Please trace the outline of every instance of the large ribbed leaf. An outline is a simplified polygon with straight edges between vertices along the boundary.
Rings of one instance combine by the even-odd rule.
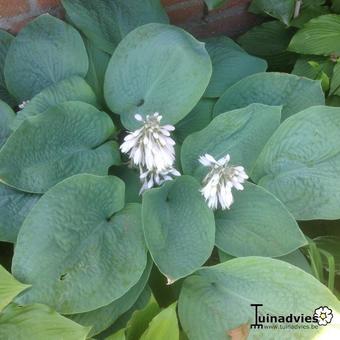
[[[125,330],[127,340],[139,339],[147,328],[152,319],[158,314],[161,310],[158,304],[153,295],[151,295],[148,301],[145,306],[141,309],[134,312],[128,321],[126,325],[126,332]]]
[[[210,154],[217,159],[223,158],[226,154],[230,154],[232,164],[244,166],[249,173],[258,155],[269,138],[280,124],[281,112],[281,108],[257,104],[253,104],[245,108],[236,110],[221,114],[214,118],[208,126],[202,130],[192,134],[187,137],[184,142],[181,151],[181,162],[184,173],[193,175],[198,178],[201,179],[208,169],[201,165],[198,160],[200,156],[206,153]]]
[[[221,249],[229,254],[237,257],[244,256],[263,256],[276,257],[288,254],[300,247],[306,245],[307,242],[294,218],[277,198],[262,188],[250,183],[246,183],[244,192],[234,191],[234,203],[228,211],[219,210],[215,213],[216,229],[216,245]]]
[[[23,120],[30,116],[34,116],[44,112],[54,106],[67,101],[81,101],[92,105],[97,106],[97,100],[93,91],[83,78],[76,76],[69,78],[61,81],[48,87],[35,96],[25,105],[24,109],[18,111],[17,116],[12,125],[13,129],[17,128]]]
[[[187,136],[206,127],[212,120],[212,116],[213,108],[217,100],[213,98],[202,98],[188,115],[182,120],[176,124],[175,134],[179,143],[183,143],[183,142]]]
[[[141,277],[137,283],[126,293],[121,297],[113,302],[105,306],[95,310],[84,313],[69,315],[70,318],[76,322],[82,325],[91,327],[90,336],[95,335],[103,331],[113,324],[119,317],[130,309],[135,303],[139,297],[142,293],[147,283],[153,263],[150,257],[149,257],[147,265]]]
[[[140,338],[140,340],[151,340],[160,339],[175,340],[179,340],[179,329],[177,317],[176,308],[177,304],[173,302],[173,304],[163,310],[157,315],[152,319],[148,327]]]
[[[40,195],[25,193],[9,187],[2,183],[0,183],[0,241],[11,242],[15,243],[19,230],[23,222],[27,215],[40,197]]]
[[[160,188],[149,190],[143,195],[143,227],[147,245],[153,259],[156,264],[162,273],[167,276],[169,283],[190,274],[200,267],[209,257],[213,249],[215,237],[215,228],[213,212],[209,209],[199,191],[200,185],[196,180],[189,176],[181,176],[175,180],[166,183]]]
[[[12,304],[14,305],[9,306],[4,313],[0,314],[0,339],[27,340],[31,339],[38,340],[59,340],[63,339],[68,340],[84,340],[86,339],[90,329],[79,325],[72,321],[58,314],[53,310],[47,306],[39,304],[35,304],[27,306],[19,306]]]
[[[97,335],[96,338],[100,339],[100,340],[104,339],[106,340],[111,339],[112,335],[114,340],[121,340],[120,338],[116,339],[114,337],[115,333],[119,330],[123,331],[123,335],[125,336],[125,328],[128,322],[134,314],[135,312],[138,313],[138,311],[142,309],[147,305],[151,295],[151,290],[149,286],[147,285],[140,295],[135,303],[127,312],[120,316],[118,320],[112,325],[104,331]],[[122,339],[125,340],[125,338]]]
[[[47,87],[62,80],[76,75],[84,77],[88,69],[88,59],[85,47],[80,34],[71,26],[56,18],[46,14],[39,17],[27,25],[18,35],[12,43],[7,54],[5,66],[5,78],[8,89],[13,96],[19,101],[30,99]]]
[[[330,94],[336,95],[340,95],[340,63],[337,63],[334,67],[332,76],[330,90]]]
[[[110,166],[119,162],[118,145],[114,142],[106,142],[114,130],[114,126],[109,116],[105,113],[88,104],[80,102],[66,102],[52,108],[40,115],[29,117],[20,125],[10,137],[0,152],[0,177],[3,182],[19,190],[35,193],[42,193],[61,180],[78,173],[91,173],[105,176]]]
[[[340,109],[322,106],[307,109],[287,119],[274,134],[263,149],[256,163],[252,176],[253,180],[273,193],[287,206],[296,219],[300,220],[323,219],[340,219],[340,188],[339,184],[340,178],[339,168],[340,164]]]
[[[262,103],[268,105],[283,105],[282,116],[282,120],[302,110],[312,106],[325,104],[325,100],[320,81],[316,81],[288,74],[280,73],[259,73],[243,79],[225,91],[216,104],[214,108],[214,114],[217,115],[223,112],[247,106],[252,103]]]
[[[302,77],[313,79],[321,80],[324,73],[327,77],[331,77],[333,72],[334,64],[332,61],[327,58],[318,56],[303,56],[296,60],[292,74]]]
[[[184,281],[179,300],[179,315],[182,327],[190,339],[201,340],[225,340],[229,332],[241,325],[255,323],[255,309],[250,304],[263,304],[259,308],[260,315],[281,316],[285,317],[292,314],[301,318],[301,314],[308,316],[312,319],[315,309],[321,306],[328,306],[333,312],[333,321],[325,327],[318,327],[315,322],[303,323],[298,322],[295,324],[306,326],[314,326],[309,328],[301,327],[287,327],[296,325],[284,321],[279,323],[271,322],[265,323],[263,328],[250,329],[249,339],[281,339],[285,340],[298,339],[315,339],[322,335],[327,339],[336,338],[340,330],[340,304],[338,300],[325,286],[312,276],[300,269],[285,262],[268,258],[254,257],[245,257],[231,260],[218,265],[201,269]],[[273,324],[284,327],[288,329],[277,329]]]
[[[306,23],[304,27],[298,31],[292,39],[288,50],[303,54],[328,55],[339,55],[340,51],[340,15],[328,14],[313,19]]]
[[[111,54],[122,39],[132,30],[144,24],[156,22],[167,24],[169,19],[159,0],[103,0],[99,1],[87,0],[62,0],[62,3],[72,21],[85,35],[89,39],[99,48]]]
[[[160,112],[164,118],[162,122],[174,124],[181,120],[191,111],[203,94],[209,82],[212,70],[210,58],[203,44],[195,39],[188,33],[177,27],[160,24],[146,24],[129,33],[116,49],[110,61],[106,74],[104,86],[104,93],[106,101],[111,110],[121,115],[122,122],[127,129],[135,129],[139,124],[134,117],[137,113],[144,116],[154,112]]]
[[[14,112],[6,103],[1,100],[0,101],[0,148],[1,148],[3,144],[4,144],[11,133],[11,125],[16,117],[15,113]]]
[[[248,31],[237,40],[243,48],[250,54],[266,59],[271,70],[279,71],[283,70],[286,71],[294,64],[296,57],[295,53],[287,52],[287,48],[292,37],[295,32],[294,28],[287,28],[284,24],[279,21],[270,21],[254,27]]]
[[[215,98],[220,97],[225,90],[236,82],[249,75],[261,72],[265,72],[267,68],[267,64],[265,60],[252,56],[248,54],[232,40],[226,37],[219,37],[215,38],[206,39],[206,48],[211,58],[213,67],[212,77],[204,95],[206,97],[210,97]]]
[[[139,204],[129,204],[124,209],[124,184],[119,178],[107,176],[103,177],[85,174],[74,176],[56,185],[43,196],[28,215],[19,233],[12,265],[12,272],[16,278],[25,283],[32,284],[31,288],[18,298],[18,303],[25,304],[35,302],[48,304],[63,314],[72,314],[86,312],[105,306],[118,299],[137,283],[145,269],[147,257],[141,222],[141,208]]]
[[[300,250],[295,250],[293,252],[283,256],[277,257],[276,259],[284,261],[289,263],[305,271],[310,274],[312,274],[311,266],[307,259],[306,258],[302,253]],[[228,261],[234,258],[236,258],[235,257],[222,251],[219,248],[218,252],[220,261],[223,262]]]

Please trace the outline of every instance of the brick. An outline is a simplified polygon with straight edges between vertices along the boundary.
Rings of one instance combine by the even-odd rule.
[[[13,17],[23,13],[27,12],[31,9],[27,0],[0,0],[0,16],[1,18],[8,17]]]
[[[172,24],[179,24],[190,21],[196,20],[200,20],[203,16],[204,10],[204,6],[203,1],[197,0],[193,0],[177,1],[176,3],[172,0],[172,4],[166,7],[166,10]]]
[[[7,21],[3,28],[8,29],[9,33],[15,34],[17,33],[25,26],[31,21],[35,19],[40,13],[38,10],[38,12],[23,18],[24,19],[18,20],[21,17],[17,18],[12,18],[8,20],[7,18],[6,22]],[[58,17],[62,19],[64,18],[65,14],[64,10],[60,7],[56,7],[48,10],[43,11],[47,12],[54,16]],[[1,20],[0,22],[0,29],[1,27]]]
[[[37,0],[37,6],[38,6],[40,10],[46,10],[57,7],[61,5],[61,2],[58,0]]]
[[[251,0],[231,0],[225,5],[215,10],[210,11],[207,13],[203,13],[202,16],[192,20],[186,20],[175,23],[188,31],[196,37],[203,38],[220,35],[225,35],[233,37],[236,37],[243,33],[255,25],[261,23],[261,18],[249,13],[247,9]]]
[[[161,0],[170,18],[171,23],[182,27],[198,37],[204,37],[225,34],[235,37],[246,31],[251,27],[260,22],[261,19],[247,12],[247,9],[251,0],[229,0],[227,4],[216,10],[211,11],[207,14],[204,10],[204,4],[203,0]],[[60,0],[0,0],[0,28],[8,29],[13,33],[17,32],[31,20],[36,16],[47,12],[55,16],[63,18],[64,12],[61,5]],[[37,5],[30,9],[29,3]]]
[[[32,20],[36,17],[30,17],[28,18],[27,18],[11,23],[9,31],[10,33],[15,34],[17,33],[24,27]]]

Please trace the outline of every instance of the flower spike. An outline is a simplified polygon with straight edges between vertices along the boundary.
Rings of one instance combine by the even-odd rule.
[[[209,154],[205,154],[199,158],[199,162],[206,167],[210,167],[211,169],[204,179],[203,182],[204,187],[200,190],[210,209],[216,210],[220,204],[222,210],[229,209],[234,201],[232,193],[233,186],[237,190],[243,190],[244,188],[242,184],[249,178],[242,166],[229,166],[230,156],[229,154],[218,160]]]
[[[172,180],[174,176],[180,176],[180,174],[173,166],[175,159],[175,142],[171,137],[171,132],[175,130],[174,126],[170,125],[160,125],[162,116],[157,112],[152,115],[147,115],[145,119],[139,114],[134,115],[136,120],[143,123],[142,127],[128,134],[125,138],[123,143],[120,147],[122,152],[128,154],[132,166],[139,167],[140,171],[140,178],[143,183],[140,193],[151,188],[155,185],[159,185],[168,180]]]

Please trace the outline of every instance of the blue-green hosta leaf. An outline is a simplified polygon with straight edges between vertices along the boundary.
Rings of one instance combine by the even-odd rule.
[[[108,176],[103,177],[85,174],[71,177],[53,187],[38,202],[25,220],[18,237],[12,264],[13,275],[22,282],[32,284],[32,288],[28,290],[15,301],[24,305],[34,302],[49,304],[62,314],[73,314],[87,312],[107,305],[123,296],[138,282],[146,266],[147,258],[141,222],[141,208],[139,204],[129,204],[124,209],[124,183],[116,177]]]
[[[282,116],[282,120],[298,112],[311,106],[320,105],[325,105],[325,100],[320,81],[316,81],[288,74],[280,73],[259,73],[243,79],[225,91],[214,107],[214,114],[215,116],[223,112],[247,106],[252,103],[261,103],[269,105],[283,105]]]
[[[150,23],[162,23],[167,24],[169,21],[165,11],[162,6],[159,0],[146,0],[142,1],[138,0],[102,0],[98,3],[91,0],[62,0],[62,3],[72,21],[85,35],[89,39],[100,49],[111,54],[122,39],[132,30],[142,25]]]
[[[148,281],[151,270],[153,263],[149,256],[147,265],[141,277],[137,283],[126,293],[121,297],[115,301],[105,306],[95,310],[85,313],[70,315],[69,316],[72,320],[82,325],[91,327],[91,330],[89,336],[95,335],[103,331],[113,324],[119,317],[130,309],[134,305],[138,298],[142,293]]]
[[[291,39],[295,32],[295,29],[291,28],[287,28],[284,24],[279,21],[270,21],[254,27],[241,36],[238,40],[238,42],[248,53],[266,59],[271,70],[280,71],[285,71],[292,65],[293,65],[296,59],[296,55],[291,52],[287,52],[287,48]]]
[[[311,266],[310,265],[306,258],[301,252],[300,250],[295,250],[293,252],[283,256],[277,257],[276,259],[284,261],[289,263],[301,269],[310,274],[312,274]],[[220,261],[225,262],[235,258],[235,257],[222,251],[219,248],[218,252]]]
[[[106,175],[111,165],[118,163],[120,158],[117,143],[113,142],[105,142],[112,135],[114,128],[112,121],[107,114],[86,103],[78,102],[66,102],[51,108],[42,114],[27,118],[12,134],[0,152],[0,178],[6,184],[23,191],[41,194],[60,181],[72,175],[80,173],[91,173],[101,175]]]
[[[18,111],[17,116],[12,125],[12,129],[16,129],[24,119],[30,116],[35,116],[48,110],[49,108],[67,101],[81,101],[92,105],[97,106],[97,100],[93,91],[83,78],[76,76],[69,78],[61,81],[48,87],[35,96],[33,98],[30,102],[25,105],[24,109]]]
[[[84,38],[84,42],[86,47],[89,59],[89,68],[88,72],[86,76],[86,80],[90,85],[94,91],[101,105],[105,107],[105,102],[103,90],[105,74],[110,58],[110,54],[103,51],[98,48],[88,39]]]
[[[160,339],[175,340],[179,340],[179,329],[177,317],[176,310],[177,303],[173,303],[173,304],[163,310],[151,320],[149,326],[139,339],[142,340],[151,340]]]
[[[198,160],[200,156],[206,153],[210,154],[217,159],[223,158],[226,154],[230,154],[232,164],[244,166],[249,173],[258,155],[269,138],[280,124],[281,114],[281,108],[257,104],[253,104],[248,107],[224,113],[215,117],[206,128],[187,137],[184,142],[181,151],[181,161],[184,174],[190,174],[201,179],[206,172],[207,168],[202,166]]]
[[[85,47],[80,34],[71,26],[61,20],[46,14],[40,16],[25,27],[13,41],[10,47],[6,58],[5,69],[5,79],[9,91],[19,102],[30,99],[47,87],[64,79],[77,75],[83,77],[86,75],[88,68],[88,59]]]
[[[254,307],[249,304],[264,304],[258,308],[262,315],[280,315],[287,316],[291,314],[301,317],[301,314],[312,317],[315,309],[321,306],[328,306],[333,312],[333,321],[325,327],[317,327],[317,324],[313,323],[314,328],[305,329],[303,328],[281,329],[270,328],[271,323],[267,324],[268,328],[258,329],[250,329],[249,339],[275,339],[279,338],[284,340],[299,339],[319,339],[324,332],[328,332],[328,336],[324,333],[325,339],[336,338],[340,330],[340,304],[336,297],[321,283],[311,275],[296,267],[285,262],[268,258],[256,257],[244,257],[231,260],[212,267],[203,268],[185,280],[180,296],[178,305],[181,324],[189,339],[202,340],[225,340],[228,333],[243,324],[255,323]],[[292,323],[280,323],[279,326],[288,326]]]
[[[200,185],[195,179],[189,176],[182,176],[172,181],[166,182],[162,187],[150,190],[144,193],[143,198],[143,226],[146,242],[149,250],[154,261],[160,270],[168,279],[169,283],[186,276],[190,274],[200,267],[210,256],[214,246],[215,236],[215,227],[213,214],[204,201],[203,197],[199,191]]]
[[[284,203],[297,220],[328,219],[340,219],[340,188],[338,184],[340,180],[340,174],[338,170],[340,166],[340,140],[339,136],[340,122],[340,108],[317,106],[305,110],[287,119],[274,134],[263,149],[256,163],[252,176],[253,180],[270,191]]]
[[[9,104],[9,105],[14,106],[16,104],[14,99],[9,93],[5,82],[4,73],[4,69],[5,61],[7,54],[9,48],[14,38],[12,35],[5,31],[1,30],[0,31],[0,100],[2,100]]]
[[[202,98],[188,115],[182,120],[176,124],[176,128],[175,133],[178,142],[183,143],[183,142],[187,136],[206,127],[212,120],[212,116],[213,108],[217,100],[213,98]]]
[[[276,257],[288,254],[300,247],[306,245],[307,242],[294,218],[277,198],[262,188],[250,183],[246,183],[244,192],[234,191],[234,197],[235,201],[229,211],[218,210],[215,214],[216,228],[216,246],[229,254],[237,257],[246,256],[261,256]]]
[[[262,57],[268,58],[268,56],[277,55],[283,53],[286,49],[289,43],[292,36],[292,30],[288,29],[281,23],[277,21],[270,21],[254,27],[243,35],[238,39],[238,43],[249,53]],[[262,38],[261,45],[257,42]]]
[[[204,97],[209,97],[216,98],[221,96],[226,89],[243,78],[252,74],[261,72],[265,72],[267,68],[267,64],[265,60],[249,55],[231,39],[226,37],[219,37],[215,38],[212,38],[205,40],[206,44],[206,48],[212,61],[213,69],[211,80],[205,92]]]
[[[127,35],[115,51],[109,63],[104,82],[104,93],[106,101],[111,110],[121,115],[122,124],[130,130],[135,129],[139,124],[133,116],[138,113],[144,116],[154,112],[160,112],[164,117],[162,122],[174,124],[181,120],[192,110],[203,94],[210,80],[212,69],[210,58],[203,43],[199,42],[188,33],[177,27],[160,24],[147,24],[136,29]]]
[[[292,39],[289,46],[289,50],[295,52],[303,54],[327,55],[340,55],[340,15],[332,14],[326,14],[313,19],[304,25],[304,27],[297,32]]]
[[[273,0],[252,0],[249,10],[254,13],[259,14],[264,13],[278,19],[284,23],[284,24],[288,25],[294,13],[295,6],[296,2],[295,0],[279,0],[281,1]]]
[[[120,316],[118,320],[112,325],[103,332],[97,335],[96,338],[99,340],[107,340],[107,337],[110,336],[118,331],[123,329],[125,335],[125,328],[127,324],[131,319],[132,315],[139,310],[143,309],[148,303],[150,299],[151,294],[151,290],[149,286],[147,285],[135,303],[127,312]]]
[[[0,241],[10,242],[15,243],[19,230],[23,222],[27,215],[33,207],[40,197],[40,195],[25,193],[9,187],[2,183],[0,183]]]
[[[2,147],[11,133],[11,125],[14,120],[16,116],[14,112],[6,103],[1,100],[0,101],[0,148]]]
[[[35,304],[27,306],[19,306],[12,304],[4,312],[0,314],[0,339],[26,340],[30,339],[39,340],[58,340],[62,339],[69,340],[84,340],[86,339],[90,329],[77,324],[74,322],[60,315],[47,306],[39,304]]]
[[[5,268],[0,265],[0,314],[4,307],[6,307],[14,298],[14,297],[24,290],[30,287],[29,285],[25,285],[17,281]]]
[[[299,268],[312,275],[312,271],[310,263],[307,260],[300,250],[297,250],[291,253],[277,258],[278,259],[289,263]]]

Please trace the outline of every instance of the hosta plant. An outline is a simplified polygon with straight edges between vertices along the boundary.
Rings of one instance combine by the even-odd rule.
[[[340,0],[334,0],[329,1],[323,0],[284,0],[280,1],[262,0],[252,0],[249,11],[263,15],[270,16],[277,20],[267,21],[251,29],[239,38],[239,42],[248,52],[266,59],[272,69],[288,70],[292,68],[292,73],[297,75],[320,80],[329,105],[340,106],[340,47],[339,43],[340,11]]]
[[[283,73],[267,72],[267,61],[248,54],[228,37],[217,37],[200,41],[182,29],[171,25],[159,1],[63,0],[68,23],[44,14],[31,22],[15,37],[1,32],[0,173],[0,237],[2,250],[14,243],[11,265],[1,257],[0,278],[0,339],[190,339],[197,340],[234,338],[241,333],[243,337],[267,339],[330,337],[340,331],[340,305],[334,285],[334,267],[327,279],[320,269],[327,257],[330,239],[311,240],[301,231],[297,221],[340,219],[340,109],[327,107],[320,82]],[[261,315],[283,316],[286,331],[269,327],[274,321],[266,321],[264,328],[249,327],[256,322],[253,304],[262,304]],[[310,316],[309,327],[290,327],[285,315]]]

